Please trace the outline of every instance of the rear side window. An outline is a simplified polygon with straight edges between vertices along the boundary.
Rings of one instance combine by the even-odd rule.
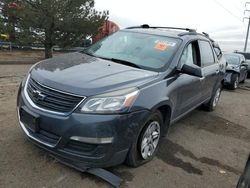
[[[214,64],[215,60],[214,61],[214,56],[210,43],[206,41],[199,41],[200,52],[201,56],[201,66],[204,67]]]
[[[222,53],[220,49],[221,48],[215,47],[214,46],[214,50],[219,60],[222,56]]]

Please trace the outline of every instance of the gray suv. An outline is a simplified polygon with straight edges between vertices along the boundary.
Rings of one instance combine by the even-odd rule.
[[[17,99],[17,113],[22,130],[32,142],[51,153],[62,162],[78,169],[83,168],[109,167],[125,162],[129,165],[135,167],[150,161],[156,154],[161,138],[169,131],[169,126],[202,104],[206,110],[213,111],[218,104],[225,71],[225,61],[219,61],[209,38],[191,29],[160,27],[151,27],[147,25],[137,27],[133,27],[122,30],[96,43],[84,51],[67,54],[39,62],[32,67],[20,86]]]

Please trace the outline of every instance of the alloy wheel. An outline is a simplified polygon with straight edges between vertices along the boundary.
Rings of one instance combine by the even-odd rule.
[[[144,134],[142,138],[141,145],[141,154],[142,158],[146,160],[147,159],[151,157],[154,153],[156,149],[159,142],[160,136],[160,126],[159,122],[155,121],[153,121],[148,125],[147,129]]]
[[[221,88],[218,88],[215,94],[214,100],[213,103],[213,107],[216,107],[219,101],[220,96],[221,92]]]
[[[239,80],[238,76],[237,76],[234,83],[234,87],[236,90],[237,86],[238,88]]]

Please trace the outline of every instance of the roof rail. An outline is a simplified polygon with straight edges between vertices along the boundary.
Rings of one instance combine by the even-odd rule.
[[[178,36],[192,35],[200,35],[204,36],[202,34],[198,33],[195,31],[191,31],[187,32],[179,33]]]
[[[152,26],[154,27],[147,25],[149,24],[145,24],[138,26],[134,26],[126,28],[127,29],[150,29],[148,28],[155,29],[167,29],[180,30],[184,30],[189,32],[185,32],[178,34],[178,36],[193,35],[198,35],[203,36],[207,38],[213,43],[216,42],[211,38],[210,38],[209,34],[204,32],[200,33],[198,33],[197,34],[196,29],[184,28],[174,27],[170,27]]]
[[[144,29],[150,29],[148,28],[155,29],[170,29],[179,30],[183,30],[191,32],[196,32],[196,30],[194,29],[186,28],[172,27],[168,27],[154,26],[152,27],[147,24],[144,24],[140,26],[134,26],[126,28],[127,29],[141,29],[139,28]]]
[[[205,37],[211,41],[212,43],[216,42],[211,38],[210,38],[209,34],[204,32],[200,33],[199,33],[195,31],[196,32],[190,32],[180,33],[179,36],[192,35],[199,35]]]
[[[206,36],[210,41],[215,42],[212,38],[210,38],[209,34],[204,32],[201,33]]]

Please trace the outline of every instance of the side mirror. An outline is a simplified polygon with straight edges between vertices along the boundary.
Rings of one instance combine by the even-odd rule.
[[[201,68],[197,66],[193,65],[195,66],[192,66],[184,64],[180,72],[185,73],[183,74],[187,74],[193,76],[201,77],[201,78],[203,77]]]
[[[248,66],[248,63],[244,62],[240,65],[244,66]]]

